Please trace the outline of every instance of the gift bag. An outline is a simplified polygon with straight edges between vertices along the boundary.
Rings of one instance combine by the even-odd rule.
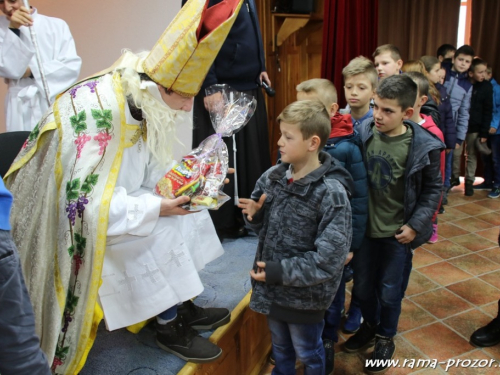
[[[250,119],[255,111],[257,102],[252,96],[232,89],[226,84],[216,84],[206,89],[209,114],[216,133],[202,141],[198,147],[182,158],[181,162],[175,165],[155,186],[155,193],[162,196],[173,199],[183,195],[188,195],[191,199],[183,208],[192,211],[199,211],[205,209],[217,209],[231,198],[222,191],[228,168],[228,149],[222,138],[231,136],[242,128]]]

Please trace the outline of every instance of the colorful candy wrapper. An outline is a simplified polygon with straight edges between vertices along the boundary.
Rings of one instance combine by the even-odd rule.
[[[228,137],[240,130],[250,119],[255,111],[257,102],[252,96],[232,89],[227,85],[216,84],[206,89],[206,96],[209,100],[209,114],[216,133],[210,136],[203,141],[168,172],[160,180],[155,187],[154,192],[159,195],[173,199],[183,195],[190,196],[191,200],[182,207],[190,211],[199,211],[205,209],[217,209],[231,198],[222,191],[228,168],[228,149],[221,137]]]

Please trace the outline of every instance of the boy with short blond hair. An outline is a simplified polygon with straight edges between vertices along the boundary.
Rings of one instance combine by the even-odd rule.
[[[278,119],[282,135],[278,142],[282,162],[266,171],[258,181],[250,199],[241,198],[239,206],[243,211],[247,224],[260,235],[254,267],[250,272],[253,290],[250,303],[250,308],[267,316],[272,338],[272,348],[276,364],[273,372],[281,374],[294,374],[296,357],[303,363],[307,374],[324,374],[325,358],[322,337],[324,312],[330,306],[339,284],[345,259],[349,250],[352,234],[349,196],[352,182],[348,172],[337,163],[328,153],[321,151],[330,133],[330,117],[323,104],[317,100],[306,100],[292,103],[283,110]]]
[[[394,75],[401,74],[401,70],[403,63],[399,49],[397,46],[390,44],[386,44],[378,47],[373,54],[374,61],[375,67],[378,73],[379,79],[382,80],[390,76]]]
[[[348,104],[353,123],[355,129],[366,119],[370,118],[373,113],[371,106],[371,101],[378,83],[378,74],[373,63],[368,59],[360,55],[349,62],[349,63],[342,71],[344,79],[344,89],[346,100]]]
[[[297,99],[302,100],[306,98],[306,93],[300,90],[307,87],[307,98],[320,100],[327,108],[331,108],[330,114],[331,120],[331,130],[324,150],[341,163],[344,168],[351,174],[354,185],[351,198],[353,238],[350,249],[349,261],[352,257],[352,253],[361,246],[362,239],[365,233],[368,210],[368,194],[367,177],[362,155],[359,134],[353,130],[351,115],[341,115],[335,110],[339,107],[336,102],[331,102],[332,98],[336,97],[336,88],[328,79],[313,79],[303,82],[297,86]],[[325,314],[325,325],[322,336],[326,355],[326,362],[325,373],[329,374],[333,371],[334,363],[334,356],[333,343],[338,341],[337,331],[340,326],[341,314],[345,304],[345,282],[349,267],[346,268],[335,298]],[[348,322],[352,319],[353,331],[360,327],[361,313],[353,296],[348,320],[344,329],[348,326]],[[374,72],[373,78],[376,83],[377,75],[370,60],[366,59]],[[365,78],[360,80],[361,86],[368,86]],[[359,66],[351,71],[358,72],[363,71]],[[366,100],[369,108],[369,99]]]
[[[443,143],[409,119],[413,116],[413,108],[417,95],[417,85],[406,75],[395,75],[386,79],[379,84],[374,99],[374,122],[361,124],[360,133],[364,148],[369,184],[369,212],[366,238],[353,259],[354,267],[354,291],[360,303],[364,321],[357,333],[347,340],[344,347],[347,352],[357,352],[375,344],[375,348],[371,358],[378,361],[367,366],[366,370],[371,373],[379,373],[386,370],[395,351],[394,337],[397,331],[403,295],[401,290],[404,279],[404,265],[413,250],[427,241],[432,234],[432,217],[437,209],[441,195],[440,152],[445,147]]]
[[[318,78],[314,78],[302,82],[296,86],[297,94],[297,100],[317,99],[322,102],[327,110],[331,116],[338,110],[338,106],[337,102],[338,100],[337,91],[333,83],[327,79]]]

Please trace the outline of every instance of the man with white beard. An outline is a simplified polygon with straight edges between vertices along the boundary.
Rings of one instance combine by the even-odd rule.
[[[201,308],[188,301],[204,290],[197,272],[223,252],[207,211],[191,214],[179,207],[189,201],[188,196],[169,199],[152,195],[153,187],[172,165],[172,147],[179,118],[192,108],[193,99],[238,13],[242,0],[227,1],[224,8],[203,11],[206,0],[189,0],[151,51],[142,56],[127,52],[110,68],[72,87],[59,97],[32,133],[6,176],[6,184],[15,198],[11,217],[13,238],[19,250],[27,285],[34,308],[37,331],[53,372],[73,374],[80,371],[92,346],[99,321],[104,317],[109,330],[136,325],[156,315],[157,343],[161,348],[191,362],[208,362],[220,357],[221,349],[200,336],[194,329],[213,329],[231,320],[229,310],[221,308]],[[220,22],[214,25],[214,17]]]

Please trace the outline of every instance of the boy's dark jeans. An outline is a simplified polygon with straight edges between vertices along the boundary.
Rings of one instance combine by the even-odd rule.
[[[272,350],[275,360],[275,366],[272,373],[274,375],[284,375],[295,374],[295,367],[297,357],[304,366],[304,375],[324,375],[325,371],[325,354],[321,335],[323,330],[324,322],[312,324],[294,324],[275,319],[267,317],[268,324],[272,337]]]
[[[341,321],[342,311],[345,307],[345,289],[346,285],[345,278],[346,278],[345,271],[345,266],[339,287],[332,303],[325,313],[325,325],[323,331],[322,338],[331,340],[338,343],[338,334],[337,332],[340,326]],[[356,299],[354,293],[351,293],[351,299],[350,308],[359,308],[359,304]]]
[[[353,258],[354,280],[354,292],[358,299],[364,320],[371,324],[379,324],[377,334],[387,337],[392,337],[396,335],[399,318],[401,312],[402,288],[404,281],[404,269],[407,255],[410,250],[409,245],[400,244],[394,237],[380,238],[365,238],[362,245]]]
[[[35,333],[35,322],[32,307],[23,277],[18,253],[12,240],[9,231],[0,230],[0,374],[33,375],[50,375],[51,373],[45,356],[41,350],[39,340]]]

